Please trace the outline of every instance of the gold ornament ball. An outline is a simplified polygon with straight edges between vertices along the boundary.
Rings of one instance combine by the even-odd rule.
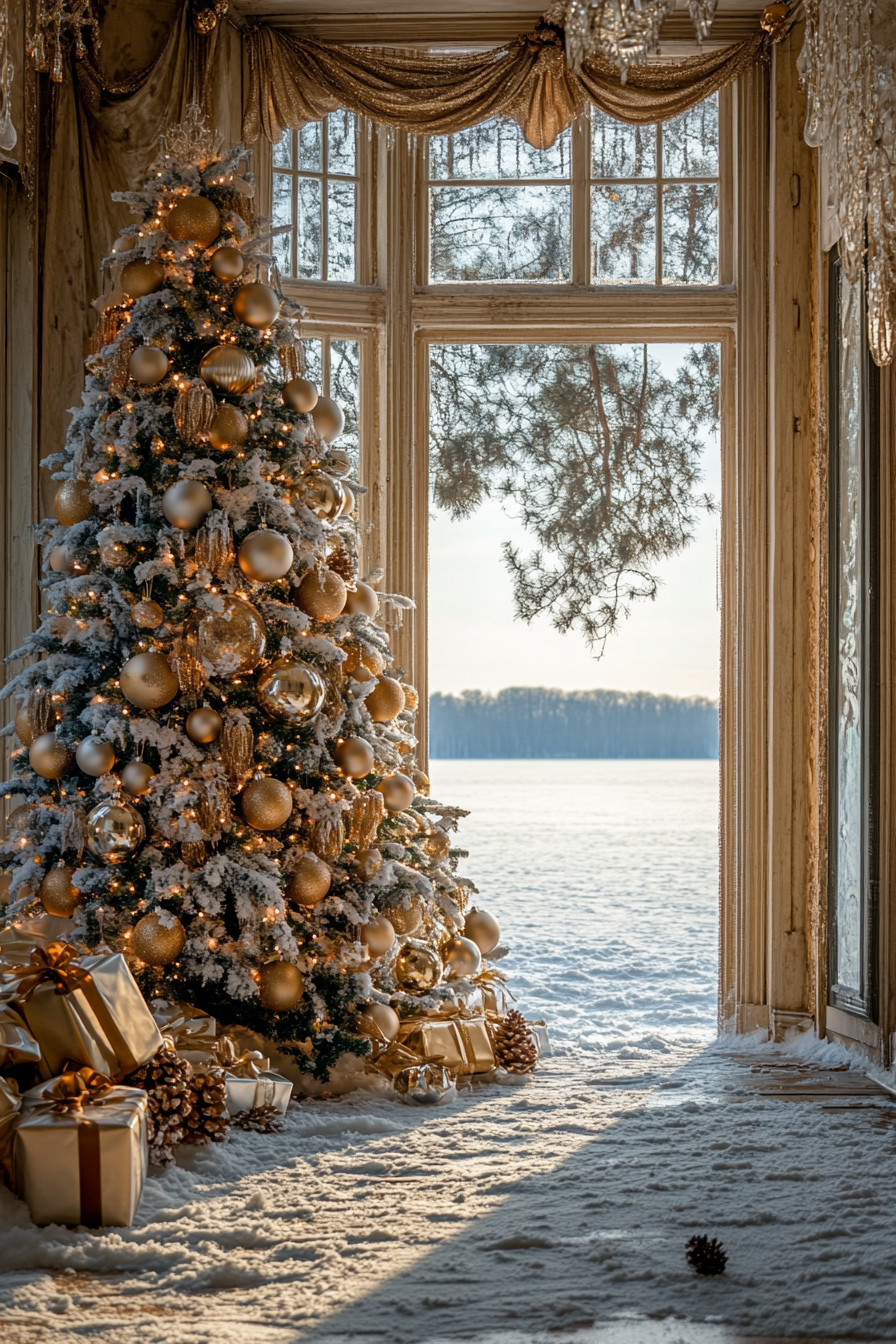
[[[197,744],[210,744],[215,742],[219,737],[223,728],[223,719],[217,712],[208,707],[202,707],[194,710],[188,715],[185,726],[188,737]]]
[[[87,847],[93,855],[112,865],[124,863],[135,853],[145,838],[145,825],[139,812],[132,805],[117,798],[113,798],[100,804],[91,811],[86,820]]]
[[[424,771],[416,770],[412,772],[411,777],[417,791],[420,795],[427,796],[430,794],[431,784],[428,776]]]
[[[54,514],[59,523],[65,526],[72,526],[91,517],[94,512],[94,507],[90,500],[90,484],[77,480],[64,481],[57,489],[54,498]]]
[[[219,390],[234,395],[242,394],[254,386],[258,372],[254,362],[247,352],[233,345],[218,345],[207,352],[201,360],[199,372],[206,384]]]
[[[175,961],[183,949],[186,939],[186,932],[180,920],[175,918],[174,924],[169,927],[163,924],[158,913],[153,912],[140,919],[134,927],[130,944],[130,949],[137,958],[152,966],[165,966]]]
[[[397,813],[405,810],[410,807],[415,796],[415,790],[412,780],[402,773],[396,773],[381,780],[376,786],[376,790],[382,794],[388,812]]]
[[[766,6],[761,15],[760,26],[764,32],[774,35],[783,25],[789,13],[789,5],[785,3],[774,3]]]
[[[124,544],[116,540],[108,540],[99,545],[99,556],[103,564],[110,568],[121,568],[129,564],[130,558],[128,550]]]
[[[295,591],[295,599],[302,610],[316,621],[330,621],[340,615],[345,607],[347,591],[345,583],[341,576],[332,570],[324,568],[307,571]]]
[[[343,432],[345,425],[345,416],[342,409],[335,401],[328,397],[320,396],[311,413],[315,428],[320,436],[328,444]]]
[[[351,466],[351,459],[346,449],[330,447],[326,455],[326,469],[329,471],[338,475],[343,475],[347,473]]]
[[[6,834],[8,839],[20,839],[26,832],[30,824],[32,814],[37,805],[29,803],[20,805],[9,815],[6,825]]]
[[[245,267],[244,257],[238,248],[230,246],[224,246],[216,249],[211,258],[210,267],[217,278],[226,281],[236,280],[242,274]]]
[[[161,606],[151,599],[142,599],[136,603],[132,609],[132,618],[135,625],[142,629],[154,629],[161,625],[164,619],[164,612]]]
[[[180,692],[178,679],[165,656],[155,652],[142,652],[129,659],[122,669],[120,675],[120,687],[123,693],[132,704],[145,709],[156,709],[168,703]]]
[[[156,292],[163,288],[165,281],[165,270],[160,264],[152,260],[136,260],[124,266],[121,273],[120,287],[129,297],[135,300]]]
[[[80,899],[80,893],[71,885],[72,870],[65,866],[58,866],[51,869],[44,878],[38,890],[38,895],[47,913],[52,916],[67,918],[71,917]]]
[[[375,617],[378,611],[378,596],[372,587],[359,579],[356,583],[356,590],[348,592],[346,603],[346,613],[351,614],[363,614],[371,618]]]
[[[413,712],[417,710],[419,702],[419,696],[417,690],[412,685],[405,683],[403,688],[405,699],[405,708]]]
[[[260,529],[249,534],[241,544],[238,553],[239,567],[248,578],[258,582],[272,582],[284,576],[293,565],[294,555],[292,547],[288,539],[280,533],[269,529]]]
[[[450,840],[447,834],[439,828],[435,828],[426,836],[423,842],[424,851],[433,859],[440,860],[447,858],[450,850]]]
[[[30,767],[40,776],[47,779],[57,779],[63,777],[71,767],[72,755],[68,747],[58,739],[55,732],[48,732],[34,739],[29,750]]]
[[[283,658],[275,661],[260,677],[257,687],[257,696],[260,706],[271,718],[294,724],[308,723],[318,714],[323,705],[326,694],[326,687],[322,677],[309,664],[290,658]]]
[[[426,993],[438,984],[442,975],[442,962],[437,952],[426,943],[420,940],[410,938],[404,943],[397,956],[393,970],[395,981],[399,988],[410,993]]]
[[[100,777],[109,773],[114,766],[116,758],[114,749],[110,743],[96,736],[92,735],[81,741],[77,748],[75,756],[77,765],[82,772],[93,777]]]
[[[131,250],[134,245],[135,241],[131,236],[125,235],[121,235],[114,243],[112,249],[112,254],[120,254]]]
[[[280,311],[280,299],[274,290],[266,284],[254,282],[240,287],[233,300],[232,309],[237,320],[255,329],[264,329],[269,327],[276,321]]]
[[[171,363],[164,351],[153,345],[143,345],[134,350],[129,359],[128,368],[130,376],[141,385],[154,386],[163,380],[168,372]]]
[[[365,702],[372,719],[376,722],[387,722],[393,719],[403,710],[405,703],[404,691],[400,682],[388,676],[380,676],[371,691],[367,696]]]
[[[419,933],[424,925],[423,910],[420,902],[414,901],[409,909],[399,907],[391,909],[389,916],[397,934],[413,936]]]
[[[302,998],[304,986],[302,976],[298,968],[290,962],[271,962],[261,968],[258,981],[259,999],[263,1007],[274,1012],[281,1012],[293,1008]]]
[[[189,629],[196,639],[198,656],[209,676],[227,676],[240,674],[254,670],[264,656],[266,638],[263,620],[256,608],[247,602],[235,597],[224,597],[221,612],[202,611],[194,618]]]
[[[466,914],[464,929],[464,937],[476,944],[482,956],[487,956],[497,945],[500,940],[500,927],[498,921],[486,911],[473,907]]]
[[[253,780],[244,787],[241,797],[241,805],[243,817],[255,830],[272,831],[280,828],[291,816],[293,804],[292,794],[285,784],[278,780],[268,777]]]
[[[355,853],[352,866],[362,881],[367,882],[372,881],[381,870],[383,863],[383,857],[379,849],[372,847],[360,849]]]
[[[479,973],[482,965],[482,957],[479,947],[470,939],[464,936],[454,936],[443,946],[442,953],[449,980],[469,978]]]
[[[335,522],[342,513],[345,499],[344,488],[339,480],[320,470],[316,470],[306,473],[301,482],[303,492],[302,502],[322,521]]]
[[[361,942],[367,947],[371,957],[378,958],[384,956],[390,951],[395,941],[395,932],[391,921],[383,916],[376,916],[369,920],[367,924],[361,926],[359,937]]]
[[[315,854],[306,851],[300,854],[287,881],[285,895],[290,902],[306,907],[313,907],[327,896],[331,887],[332,873],[327,864]]]
[[[358,1029],[363,1033],[372,1037],[375,1042],[390,1044],[397,1036],[400,1026],[400,1020],[394,1009],[389,1005],[375,1002],[366,1005],[364,1011],[358,1017]]]
[[[208,434],[208,440],[211,446],[222,452],[244,445],[248,436],[248,420],[240,409],[224,402],[219,406]]]
[[[23,706],[16,712],[14,723],[15,733],[23,745],[30,747],[35,739],[35,730],[32,720],[31,713],[27,706]]]
[[[354,514],[356,506],[356,501],[354,492],[346,482],[342,482],[342,486],[344,497],[344,501],[342,511],[343,516],[350,517]]]
[[[317,404],[319,397],[318,388],[305,378],[298,377],[287,382],[282,390],[283,402],[296,412],[306,414],[311,412]]]
[[[195,480],[181,480],[170,486],[165,492],[162,498],[162,510],[165,517],[173,526],[186,530],[192,529],[200,525],[211,510],[213,503],[212,497],[205,485]]]
[[[204,248],[209,246],[218,236],[221,230],[221,221],[219,211],[212,201],[205,197],[197,196],[188,196],[179,199],[167,216],[166,227],[169,236],[176,240],[193,242]]]
[[[348,777],[354,779],[362,779],[373,770],[375,758],[373,750],[367,741],[359,737],[353,736],[340,743],[334,753],[334,759],[339,769]]]
[[[75,565],[64,545],[61,544],[54,547],[49,556],[49,564],[52,571],[58,573],[70,574],[74,572]]]
[[[126,764],[121,773],[122,784],[126,791],[133,796],[143,796],[151,792],[152,782],[155,777],[155,772],[151,766],[141,761],[133,761]]]

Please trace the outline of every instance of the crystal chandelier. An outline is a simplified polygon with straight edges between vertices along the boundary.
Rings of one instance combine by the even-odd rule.
[[[625,82],[628,67],[642,63],[658,49],[660,29],[664,21],[675,9],[676,0],[556,0],[546,15],[546,21],[564,30],[567,62],[574,72],[580,71],[583,59],[596,53],[619,66],[621,81]],[[708,37],[718,0],[688,0],[688,7],[699,42]]]
[[[100,50],[100,32],[99,23],[93,8],[93,0],[34,0],[26,43],[26,49],[38,72],[49,72],[51,80],[58,83],[63,81],[65,51],[68,43],[73,41],[76,58],[83,59],[87,54],[87,41],[91,41],[95,54]]]

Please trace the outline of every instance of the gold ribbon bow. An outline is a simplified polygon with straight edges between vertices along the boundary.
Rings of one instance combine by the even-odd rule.
[[[269,1068],[269,1061],[257,1050],[251,1050],[238,1054],[236,1043],[231,1037],[224,1035],[215,1042],[213,1053],[215,1063],[237,1077],[256,1079]]]
[[[47,1105],[55,1112],[81,1111],[85,1106],[101,1104],[101,1099],[115,1087],[113,1080],[88,1066],[66,1069],[42,1094],[40,1105]]]
[[[176,1052],[185,1050],[214,1052],[216,1043],[216,1022],[213,1016],[199,1012],[182,1003],[173,1003],[160,1007],[161,1001],[155,1001],[150,1005],[152,1014],[158,1028]]]

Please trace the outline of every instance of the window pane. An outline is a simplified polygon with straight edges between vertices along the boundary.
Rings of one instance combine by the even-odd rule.
[[[273,161],[274,167],[293,168],[293,133],[290,129],[283,133],[279,142],[273,146]]]
[[[338,174],[354,175],[356,158],[356,116],[345,109],[329,114],[328,123],[328,172]]]
[[[328,186],[328,279],[340,281],[353,281],[355,277],[355,184],[330,180]]]
[[[718,176],[719,158],[718,97],[714,96],[663,124],[663,153],[664,175],[668,177],[697,177]]]
[[[654,177],[656,173],[656,126],[635,127],[619,122],[603,114],[595,106],[592,110],[592,175],[597,178]]]
[[[299,178],[298,183],[297,240],[297,261],[296,274],[303,278],[322,278],[322,238],[321,181],[314,179]]]
[[[318,389],[322,390],[322,341],[318,338],[304,338],[303,343],[305,362],[305,377],[316,385]]]
[[[294,225],[292,187],[293,179],[290,175],[274,173],[273,182],[272,205],[272,218],[273,226]],[[279,270],[285,275],[291,275],[293,266],[292,251],[293,233],[276,236],[273,241],[273,253]]]
[[[718,283],[718,188],[714,185],[694,185],[687,186],[666,186],[663,195],[663,277],[665,281],[699,284]]]
[[[343,433],[338,440],[339,446],[348,451],[352,459],[352,471],[357,472],[359,465],[359,391],[360,387],[359,342],[347,340],[332,340],[331,345],[330,394],[345,411],[346,423]]]
[[[310,122],[301,127],[298,133],[298,143],[299,153],[297,166],[301,169],[311,171],[322,171],[322,122]]]
[[[550,150],[538,150],[529,145],[516,122],[501,117],[449,136],[430,138],[430,174],[433,179],[466,178],[564,178],[570,175],[570,131],[564,132]]]
[[[431,213],[431,279],[436,282],[463,281],[566,281],[570,275],[570,194],[568,188],[538,186],[438,187],[432,190]]]
[[[656,275],[656,190],[655,186],[607,185],[592,188],[592,280],[596,283],[654,283]]]

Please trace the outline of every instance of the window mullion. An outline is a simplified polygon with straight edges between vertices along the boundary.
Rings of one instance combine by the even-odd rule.
[[[571,141],[571,277],[573,284],[586,285],[590,282],[590,158],[591,122],[590,105],[573,123]]]
[[[664,172],[663,125],[660,121],[656,128],[656,226],[655,230],[656,242],[655,281],[658,285],[663,283],[663,206]]]
[[[322,120],[321,155],[321,280],[328,280],[329,224],[328,215],[328,158],[329,116],[324,116]]]

